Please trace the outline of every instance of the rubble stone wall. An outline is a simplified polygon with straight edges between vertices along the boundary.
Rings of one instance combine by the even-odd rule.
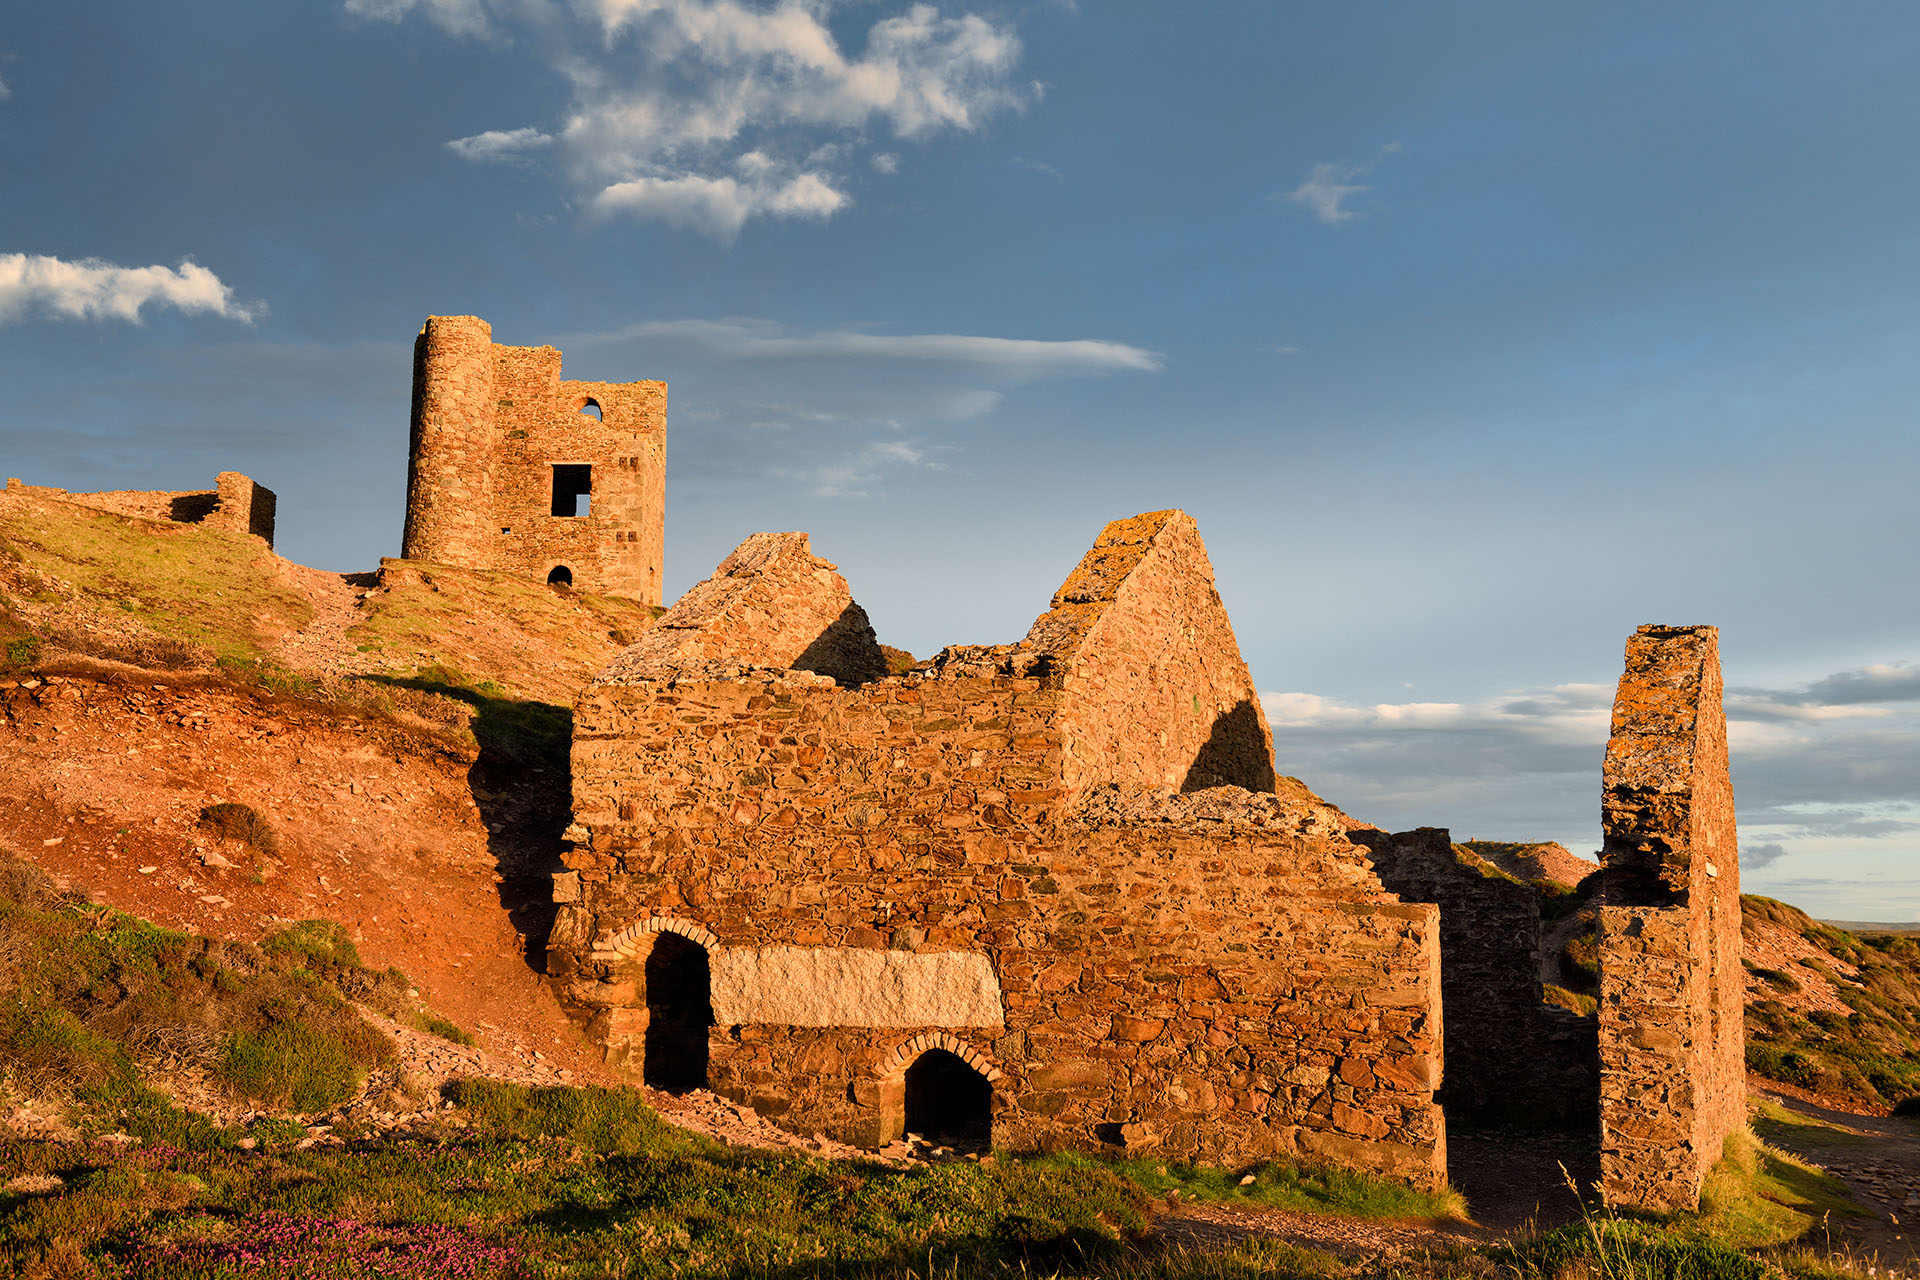
[[[1439,906],[1446,1072],[1441,1098],[1449,1113],[1591,1128],[1596,1120],[1598,1067],[1595,1021],[1543,1003],[1539,967],[1541,916],[1538,891],[1455,846],[1446,829],[1424,828],[1390,835],[1375,831],[1355,831],[1352,836],[1371,850],[1373,865],[1384,886],[1405,901],[1434,903]]]
[[[575,709],[575,841],[548,964],[556,986],[618,1063],[635,1064],[648,1027],[644,978],[649,919],[692,921],[719,949],[798,947],[989,956],[1005,1010],[999,1024],[864,1027],[753,1023],[712,1027],[710,1079],[716,1089],[790,1125],[872,1145],[898,1135],[904,1047],[943,1034],[995,1071],[993,1142],[1016,1149],[1115,1146],[1220,1162],[1304,1154],[1432,1183],[1444,1176],[1444,1128],[1431,1096],[1442,1067],[1436,910],[1389,900],[1333,811],[1234,790],[1138,798],[1113,788],[1073,807],[1059,781],[1067,741],[1055,718],[1067,694],[1034,676],[945,674],[932,670],[845,687],[801,672],[590,686]]]
[[[1599,916],[1602,1191],[1611,1204],[1666,1211],[1695,1207],[1704,1173],[1720,1157],[1726,1136],[1744,1123],[1744,1043],[1738,858],[1716,628],[1644,626],[1629,639],[1603,771],[1603,903]]]
[[[490,326],[475,316],[429,317],[416,343],[407,515],[402,557],[546,578],[561,568],[578,588],[660,604],[663,549],[666,385],[658,381],[610,383],[561,380],[561,353],[553,347],[517,347],[492,343]],[[591,491],[585,515],[553,515],[555,465],[590,468]]]
[[[239,472],[219,472],[214,489],[187,491],[102,491],[78,494],[57,488],[25,485],[16,479],[8,479],[7,490],[55,498],[119,515],[176,523],[199,523],[262,537],[270,548],[274,541],[277,500],[273,492]]]

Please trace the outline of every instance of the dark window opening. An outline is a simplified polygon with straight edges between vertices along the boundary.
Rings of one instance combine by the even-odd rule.
[[[601,407],[596,400],[589,398],[581,406],[579,412],[583,415],[598,420],[604,420]]]
[[[554,464],[551,515],[558,517],[582,517],[590,514],[591,468],[590,464]]]
[[[572,575],[570,569],[563,564],[552,568],[547,578],[548,584],[552,586],[572,586]]]
[[[512,531],[510,527],[502,527],[500,531],[503,534],[508,534]]]
[[[645,995],[649,1019],[645,1036],[642,1078],[646,1085],[678,1094],[707,1086],[709,1057],[708,1029],[713,1025],[708,954],[704,947],[676,933],[660,932],[644,965]]]
[[[990,1146],[992,1083],[952,1052],[933,1048],[922,1055],[905,1071],[904,1094],[905,1132],[919,1135],[931,1143],[960,1149],[985,1150]]]

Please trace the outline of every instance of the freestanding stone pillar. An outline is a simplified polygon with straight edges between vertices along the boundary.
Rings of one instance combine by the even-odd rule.
[[[1664,1211],[1696,1208],[1704,1174],[1720,1156],[1725,1137],[1744,1123],[1744,1041],[1738,853],[1715,627],[1641,626],[1628,641],[1603,770],[1603,904],[1599,912],[1601,1124],[1601,1192],[1609,1205]]]

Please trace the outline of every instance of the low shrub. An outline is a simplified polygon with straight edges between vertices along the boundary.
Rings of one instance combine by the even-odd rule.
[[[348,1101],[365,1074],[342,1038],[300,1020],[272,1025],[259,1032],[239,1032],[227,1038],[218,1067],[218,1077],[242,1095],[272,1107],[288,1107],[306,1113],[322,1111]]]
[[[270,955],[295,957],[307,968],[319,971],[335,968],[358,968],[361,962],[356,946],[344,926],[326,919],[309,919],[270,934],[261,940],[261,949]]]
[[[0,650],[0,670],[27,671],[35,667],[41,659],[44,647],[38,637],[28,635],[8,639]]]
[[[463,1046],[473,1046],[476,1042],[473,1036],[449,1020],[428,1012],[422,1012],[415,1015],[414,1024],[420,1030]]]
[[[278,837],[268,820],[254,808],[243,803],[221,802],[202,808],[197,825],[202,830],[219,838],[236,840],[251,847],[263,855],[272,856],[278,852]]]

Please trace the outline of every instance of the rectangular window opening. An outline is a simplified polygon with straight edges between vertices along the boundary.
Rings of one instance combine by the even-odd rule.
[[[583,517],[590,514],[591,468],[590,464],[553,464],[553,481],[551,515],[558,517]]]

